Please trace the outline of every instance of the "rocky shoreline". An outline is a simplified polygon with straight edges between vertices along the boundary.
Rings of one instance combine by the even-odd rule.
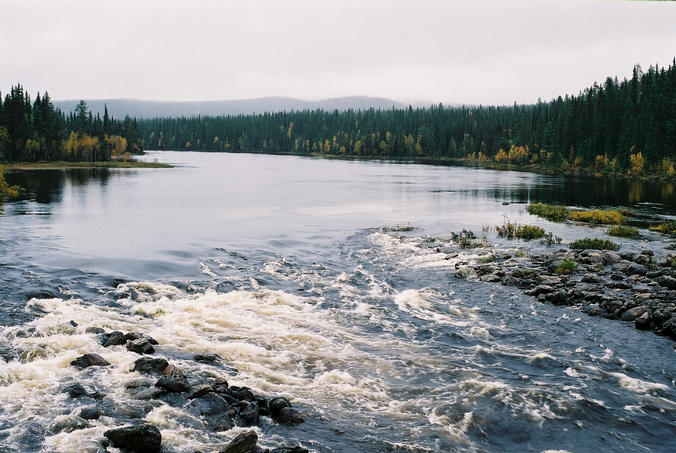
[[[456,276],[464,279],[499,283],[506,286],[518,287],[541,302],[576,307],[591,316],[598,316],[633,323],[637,329],[653,331],[657,334],[676,340],[676,272],[674,256],[667,254],[665,260],[658,260],[652,251],[647,250],[640,253],[618,253],[613,251],[589,250],[571,250],[563,248],[550,253],[536,254],[510,251],[486,252],[477,262],[461,261],[456,264]]]
[[[91,422],[102,417],[111,417],[126,424],[104,432],[93,453],[107,453],[110,446],[129,453],[158,453],[163,451],[161,429],[145,420],[146,414],[162,404],[182,408],[199,420],[205,428],[213,432],[225,432],[237,427],[242,428],[260,426],[262,417],[266,417],[281,425],[294,426],[306,421],[308,414],[295,409],[288,399],[280,396],[268,397],[255,394],[250,388],[230,385],[225,378],[210,376],[190,376],[164,358],[154,356],[157,341],[151,337],[135,332],[106,331],[97,327],[88,327],[85,333],[98,336],[99,342],[104,348],[123,346],[130,352],[140,356],[129,371],[131,379],[124,384],[126,394],[140,405],[120,403],[97,391],[90,391],[77,381],[61,389],[67,394],[69,402],[76,402],[80,409],[68,415],[58,417],[48,429],[52,435],[62,432],[70,432],[91,427]],[[238,433],[219,453],[307,453],[308,449],[298,445],[280,446],[270,449],[258,447],[258,435],[255,430],[246,430]],[[114,366],[99,354],[89,353],[78,357],[68,364],[82,373],[88,373],[91,367],[106,367]],[[236,373],[215,353],[194,354],[192,360]],[[71,321],[72,326],[77,327],[76,323]]]

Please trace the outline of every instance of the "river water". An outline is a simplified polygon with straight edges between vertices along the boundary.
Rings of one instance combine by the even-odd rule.
[[[144,332],[159,340],[158,352],[192,376],[223,375],[231,384],[250,386],[256,393],[286,396],[311,418],[297,427],[283,427],[265,418],[259,431],[262,445],[300,443],[318,452],[570,451],[676,451],[676,355],[673,342],[620,322],[588,317],[572,308],[543,305],[514,288],[453,277],[456,263],[476,259],[470,250],[440,250],[428,244],[441,241],[450,249],[449,232],[497,225],[508,219],[541,226],[568,241],[586,236],[604,236],[604,229],[547,222],[524,213],[526,201],[558,202],[573,206],[624,206],[646,215],[672,217],[676,212],[673,185],[615,180],[591,180],[479,169],[378,162],[353,162],[266,155],[152,152],[143,158],[176,164],[173,169],[26,171],[7,174],[7,179],[29,189],[29,199],[0,204],[0,452],[93,452],[104,431],[128,420],[104,416],[87,429],[52,434],[47,427],[57,418],[81,409],[61,391],[74,381],[105,394],[131,412],[144,405],[130,397],[123,384],[140,376],[128,371],[138,357],[121,346],[103,349],[85,327]],[[239,429],[212,434],[184,408],[157,403],[145,417],[161,429],[165,452],[218,451]],[[83,372],[67,366],[78,354],[98,352],[114,366]],[[643,229],[641,240],[623,240],[623,250],[653,249],[658,255],[664,251],[664,239]],[[218,353],[235,371],[191,361],[195,352]],[[507,243],[488,231],[487,238],[501,248],[547,248],[540,243]]]

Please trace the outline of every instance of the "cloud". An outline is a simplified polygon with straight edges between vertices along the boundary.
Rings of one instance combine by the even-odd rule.
[[[431,102],[494,103],[531,102],[577,91],[609,75],[628,76],[634,63],[668,65],[676,52],[676,9],[664,2],[526,1],[425,1],[415,0],[331,1],[313,0],[211,1],[61,1],[5,0],[0,18],[0,87],[8,90],[10,83],[21,82],[30,90],[48,90],[56,98],[97,98],[120,97],[169,100],[225,99],[280,95],[314,99],[357,94],[408,100],[425,99]]]

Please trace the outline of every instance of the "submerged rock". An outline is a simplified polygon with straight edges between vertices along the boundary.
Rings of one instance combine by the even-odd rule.
[[[256,450],[256,445],[258,440],[258,436],[255,431],[251,430],[240,433],[219,453],[254,453]]]
[[[62,432],[73,432],[73,431],[87,428],[91,427],[88,421],[81,417],[73,415],[69,415],[65,416],[59,417],[50,425],[49,430],[52,434],[56,434]]]
[[[101,414],[98,408],[93,406],[89,407],[86,407],[81,410],[78,416],[85,420],[94,420],[100,418]]]
[[[278,447],[271,450],[270,449],[270,453],[309,453],[308,449],[300,446],[296,446],[288,447],[284,446],[286,447]]]
[[[126,451],[132,453],[159,453],[161,450],[161,434],[158,428],[153,425],[147,424],[142,424],[137,426],[128,426],[114,429],[104,432],[104,436],[111,441],[112,446]]]
[[[110,363],[98,354],[85,354],[70,362],[71,366],[82,369],[93,366],[107,366],[111,365]]]
[[[68,385],[68,386],[64,388],[63,392],[68,393],[69,397],[75,399],[83,396],[87,396],[88,394],[87,390],[79,383]]]
[[[131,371],[135,371],[144,374],[161,374],[169,365],[166,359],[161,358],[143,357],[136,360],[133,367]]]

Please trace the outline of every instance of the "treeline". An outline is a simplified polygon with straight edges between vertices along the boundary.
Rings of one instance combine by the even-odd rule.
[[[121,122],[109,116],[106,108],[102,119],[98,114],[94,116],[84,101],[80,101],[74,112],[66,114],[55,108],[48,93],[40,94],[33,100],[20,84],[13,87],[3,100],[0,94],[0,162],[9,162],[22,161],[26,162],[47,161],[105,161],[113,159],[128,159],[132,153],[141,153],[143,149],[136,120],[127,117]]]
[[[461,158],[563,169],[586,168],[601,172],[616,173],[630,170],[639,173],[652,169],[672,173],[676,152],[676,60],[668,68],[650,67],[645,73],[636,65],[631,79],[607,78],[603,84],[595,84],[578,94],[532,105],[457,107],[434,106],[429,108],[330,112],[318,110],[235,116],[208,116],[139,120],[138,125],[143,142],[148,149],[341,155],[400,159],[423,158]]]

